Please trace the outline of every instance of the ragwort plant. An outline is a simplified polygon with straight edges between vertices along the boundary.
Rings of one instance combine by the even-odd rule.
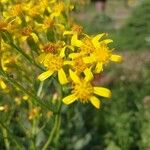
[[[84,32],[82,27],[74,23],[71,18],[70,13],[74,8],[73,4],[69,1],[43,0],[30,1],[30,0],[19,1],[15,0],[1,0],[0,5],[1,14],[0,15],[0,86],[1,90],[0,95],[0,109],[1,117],[0,121],[1,133],[1,137],[0,142],[2,143],[1,148],[11,149],[11,147],[19,149],[25,148],[30,149],[35,149],[39,148],[43,150],[50,149],[57,144],[61,125],[61,108],[77,101],[84,103],[91,103],[97,110],[102,106],[99,97],[111,98],[111,91],[104,87],[94,85],[93,82],[95,74],[100,74],[111,61],[116,62],[122,62],[122,57],[114,53],[113,50],[108,45],[113,41],[107,38],[107,34],[105,33],[98,34],[95,36],[88,35]],[[47,125],[49,130],[47,131]]]

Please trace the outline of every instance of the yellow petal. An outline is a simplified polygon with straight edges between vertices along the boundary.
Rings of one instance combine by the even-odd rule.
[[[92,40],[93,45],[96,47],[100,46],[99,45],[99,40],[105,35],[107,34],[105,33],[101,33],[103,34],[99,34],[95,36]]]
[[[73,51],[74,51],[74,48],[71,46],[66,45],[66,46],[61,49],[59,56],[63,58],[64,56],[65,58],[65,54],[66,48],[68,48]]]
[[[85,78],[86,81],[91,81],[93,79],[93,75],[91,71],[91,69],[87,68],[84,70]]]
[[[105,39],[107,40],[103,40],[102,43],[108,44],[113,42],[113,40],[109,39]]]
[[[7,86],[6,85],[3,81],[3,80],[0,79],[0,85],[2,89],[6,89]]]
[[[82,45],[82,41],[78,40],[77,35],[78,34],[74,34],[71,39],[71,45],[79,47]]]
[[[100,101],[97,97],[93,96],[91,96],[90,99],[90,101],[95,108],[99,109],[100,107]]]
[[[63,35],[72,35],[74,33],[71,31],[64,31]]]
[[[79,78],[76,74],[77,73],[74,73],[70,68],[69,72],[70,76],[74,83],[80,83],[80,79]]]
[[[27,40],[27,36],[22,36],[20,39],[21,42],[23,42]]]
[[[63,69],[60,69],[58,72],[58,77],[59,81],[62,85],[68,83],[68,81],[65,73]]]
[[[111,96],[111,91],[109,89],[101,87],[94,87],[94,93],[100,96],[107,97],[105,98],[110,98]]]
[[[81,54],[79,53],[71,53],[70,55],[69,53],[69,58],[74,59],[81,56]]]
[[[63,47],[60,52],[59,56],[62,58],[65,57],[65,53],[66,47]]]
[[[43,81],[52,75],[54,72],[49,70],[50,71],[47,71],[39,75],[38,78],[40,81]]]
[[[94,58],[92,57],[83,57],[84,64],[85,63],[93,63],[94,62]]]
[[[66,65],[73,65],[73,61],[64,61],[63,64]]]
[[[112,55],[110,59],[112,60],[110,61],[118,62],[122,62],[122,56],[118,55]]]
[[[75,95],[73,94],[71,95],[70,95],[64,98],[63,99],[62,101],[67,105],[71,104],[72,103],[77,99]]]
[[[103,71],[103,64],[101,63],[97,63],[95,70],[95,73],[101,73],[99,72]]]
[[[31,35],[36,43],[37,42],[39,41],[38,37],[35,33],[31,33]]]

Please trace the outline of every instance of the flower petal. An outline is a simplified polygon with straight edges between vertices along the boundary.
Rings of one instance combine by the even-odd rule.
[[[82,41],[78,40],[77,35],[78,34],[74,34],[71,39],[71,45],[79,47],[82,45]]]
[[[6,89],[7,86],[6,85],[3,80],[0,79],[0,85],[2,89]]]
[[[93,96],[91,96],[90,99],[90,101],[95,108],[99,109],[100,107],[100,101],[97,97]]]
[[[36,43],[37,41],[38,43],[39,39],[38,37],[35,33],[31,33],[31,35]]]
[[[114,42],[113,41],[112,39],[111,39],[106,39],[100,42],[107,44]]]
[[[100,96],[107,97],[105,98],[110,98],[111,96],[111,91],[109,89],[101,87],[94,87],[94,93]]]
[[[65,73],[63,69],[60,69],[58,72],[58,77],[59,81],[61,84],[65,84],[69,82],[68,81]]]
[[[73,94],[71,95],[70,95],[62,99],[63,102],[67,105],[68,105],[72,103],[77,99],[75,95]]]
[[[55,72],[49,70],[39,75],[38,78],[40,81],[43,81],[49,77]]]
[[[91,81],[93,79],[93,75],[91,71],[91,69],[87,68],[84,70],[85,78],[86,81]]]
[[[95,70],[95,73],[101,73],[99,72],[103,71],[103,64],[101,63],[97,63]]]
[[[66,35],[72,35],[74,33],[71,31],[64,31],[63,35],[65,36]]]
[[[74,83],[80,83],[80,79],[79,78],[76,74],[77,73],[73,72],[70,68],[69,72],[70,76]]]
[[[92,40],[93,45],[96,47],[100,46],[99,45],[99,40],[105,35],[107,34],[105,33],[101,33],[103,34],[99,34],[95,36]]]
[[[112,60],[110,61],[118,62],[122,62],[122,56],[118,55],[112,55],[110,59]]]
[[[70,55],[69,53],[69,58],[74,59],[81,56],[81,53],[71,53]]]
[[[92,57],[83,57],[84,64],[85,63],[93,63],[94,62],[94,58]]]

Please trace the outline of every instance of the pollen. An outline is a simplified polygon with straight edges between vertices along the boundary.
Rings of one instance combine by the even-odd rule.
[[[55,55],[49,54],[48,54],[45,59],[44,62],[44,66],[48,68],[49,70],[53,71],[57,71],[62,68],[63,64],[63,59],[60,57]]]
[[[81,26],[75,24],[74,26],[73,24],[72,31],[78,34],[82,33],[83,29]]]
[[[87,67],[87,66],[83,61],[82,57],[77,57],[79,58],[74,59],[73,63],[73,67],[76,71],[80,73],[84,71]]]
[[[49,53],[56,54],[58,49],[58,45],[54,43],[50,43],[52,42],[49,43],[45,45],[44,46],[43,48],[44,52]]]
[[[79,100],[83,103],[89,102],[88,101],[90,98],[93,92],[93,88],[91,84],[89,83],[91,82],[83,81],[85,80],[81,81],[80,83],[76,83],[73,87],[73,89],[72,93],[75,94],[76,98],[77,96]]]
[[[22,35],[25,36],[29,36],[32,32],[32,31],[31,27],[24,27],[21,32]]]

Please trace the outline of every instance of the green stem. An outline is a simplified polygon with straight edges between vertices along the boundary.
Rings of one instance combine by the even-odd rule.
[[[19,52],[27,61],[28,59],[28,62],[34,65],[39,68],[39,69],[44,71],[44,69],[40,66],[33,60],[32,59],[31,57],[27,55],[23,50],[22,52],[22,49],[14,44],[15,43],[10,43],[11,46],[17,50],[17,52]]]
[[[49,145],[52,143],[54,138],[57,134],[56,131],[57,133],[59,126],[60,128],[61,114],[60,113],[62,104],[61,101],[62,100],[60,100],[58,108],[58,113],[56,114],[55,119],[54,126],[49,136],[47,141],[43,147],[42,150],[47,150]]]
[[[13,141],[16,145],[16,148],[19,150],[21,150],[22,149],[20,144],[17,142],[20,141],[16,138],[18,137],[14,137],[16,136],[12,133],[11,132],[0,120],[0,126],[1,128],[6,130],[7,134],[8,135],[9,133],[9,138],[7,135],[7,139],[8,138]]]
[[[19,90],[30,96],[31,99],[33,104],[37,104],[37,103],[41,105],[39,106],[43,106],[42,107],[54,112],[55,113],[53,110],[50,110],[49,106],[48,106],[39,99],[39,97],[38,97],[35,95],[34,95],[27,90],[21,85],[12,78],[5,72],[1,69],[0,70],[0,75],[1,75],[9,82],[15,87],[18,87],[16,88],[21,89]]]
[[[6,150],[10,150],[10,144],[9,143],[7,130],[4,128],[2,127],[4,126],[1,126],[4,140]]]

